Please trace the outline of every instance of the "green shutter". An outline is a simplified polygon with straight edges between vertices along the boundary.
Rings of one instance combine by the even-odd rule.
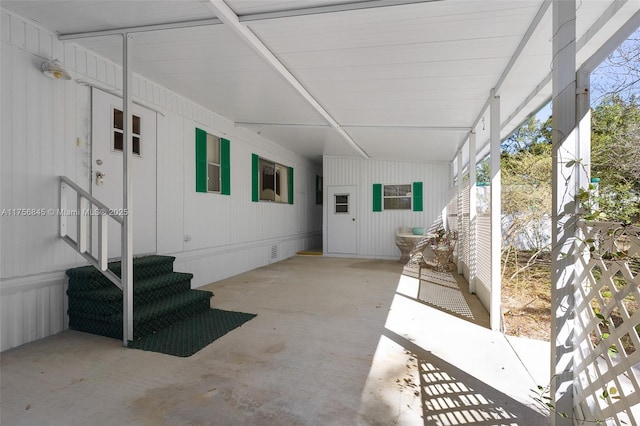
[[[423,211],[423,183],[421,182],[414,182],[413,185],[413,211]]]
[[[221,194],[226,195],[230,195],[230,187],[231,189],[230,180],[230,142],[228,139],[220,138],[221,160]]]
[[[382,210],[382,184],[373,184],[373,212],[381,212]]]
[[[252,154],[252,202],[259,202],[259,158],[257,154]]]
[[[294,177],[293,168],[289,166],[288,171],[288,203],[290,204],[294,204]]]
[[[195,148],[196,162],[195,166],[196,178],[196,192],[207,192],[207,134],[203,129],[196,128],[196,144]]]

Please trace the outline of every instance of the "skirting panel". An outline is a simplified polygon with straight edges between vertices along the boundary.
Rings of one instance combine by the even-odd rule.
[[[67,304],[66,294],[67,278],[63,271],[2,281],[0,291],[0,327],[1,352],[8,349],[58,333],[68,327]]]
[[[56,334],[68,328],[67,301],[66,293],[67,278],[64,272],[55,272],[0,281],[0,330],[1,352],[9,349]],[[320,246],[322,239],[321,233],[317,233],[285,238],[267,240],[229,247],[194,252],[173,254],[176,258],[175,271],[194,273],[193,287],[198,287],[294,256],[299,251]],[[271,259],[273,246],[277,246],[277,259]]]
[[[322,233],[311,234],[264,240],[249,243],[190,252],[171,254],[176,257],[175,267],[176,271],[193,273],[192,287],[196,288],[254,269],[294,256],[299,251],[321,246]]]
[[[479,277],[476,280],[476,293],[483,306],[489,311],[491,306],[491,284],[483,282]]]

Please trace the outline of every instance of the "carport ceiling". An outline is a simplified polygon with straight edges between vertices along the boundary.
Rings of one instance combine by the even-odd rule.
[[[71,39],[116,63],[122,64],[122,42],[120,36],[109,34],[108,30],[127,28],[133,32],[134,71],[306,157],[318,159],[323,155],[361,155],[363,150],[370,158],[415,161],[451,161],[471,130],[477,131],[480,146],[487,141],[489,117],[486,108],[493,87],[501,98],[501,119],[503,137],[550,99],[552,20],[550,0],[443,0],[439,1],[393,0],[290,0],[66,1],[49,0],[43,1],[1,1],[3,7],[32,19],[66,39],[73,34],[106,30],[98,36]],[[632,19],[637,20],[640,1],[583,0],[577,8],[578,66],[591,57],[603,44]]]

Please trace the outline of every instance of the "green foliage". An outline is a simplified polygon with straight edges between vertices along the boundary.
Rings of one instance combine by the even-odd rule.
[[[616,95],[607,98],[593,110],[592,119],[592,144],[591,167],[592,176],[600,178],[599,188],[593,190],[593,196],[598,208],[609,220],[620,221],[628,223],[640,221],[640,105],[635,97],[625,100]]]
[[[502,197],[503,229],[503,244],[505,249],[516,245],[516,241],[526,241],[530,248],[535,249],[535,254],[548,249],[549,233],[547,224],[550,217],[552,195],[551,186],[552,164],[550,131],[547,127],[550,122],[542,123],[533,117],[528,120],[502,144],[502,152],[501,159],[503,192]]]

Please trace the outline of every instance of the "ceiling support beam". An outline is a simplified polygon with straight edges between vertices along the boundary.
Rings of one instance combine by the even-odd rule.
[[[582,68],[591,72],[625,40],[636,30],[640,27],[640,12],[637,12],[624,24],[620,28],[607,42],[582,65]],[[612,4],[605,12],[585,33],[576,43],[576,47],[578,51],[587,44],[622,7],[628,0],[623,1]],[[521,111],[525,109],[534,98],[551,82],[553,72],[549,72],[523,101],[502,124],[502,129],[517,116]],[[473,131],[479,124],[489,107],[490,98],[488,99],[480,111],[481,111],[471,127]],[[548,7],[545,2],[542,6],[533,22],[535,23],[542,10],[546,11]],[[486,141],[478,147],[479,151],[485,150],[490,141]],[[551,98],[550,97],[537,106],[536,111],[541,108],[549,102]],[[460,144],[462,147],[466,142],[466,138]],[[501,76],[500,80],[504,80]]]
[[[184,21],[160,24],[129,27],[111,29],[86,32],[82,32],[61,34],[58,36],[59,40],[64,41],[115,35],[120,35],[124,33],[136,33],[177,29],[184,28],[190,28],[202,26],[221,25],[223,22],[216,18],[211,19]]]
[[[597,51],[582,65],[582,69],[586,71],[591,72],[597,68],[611,53],[634,33],[640,26],[640,11],[634,14],[627,22],[620,27],[612,37],[603,44],[601,48]],[[585,38],[583,36],[578,43],[578,47],[580,46],[580,42]],[[587,32],[591,34],[591,29]]]
[[[234,124],[242,126],[269,127],[290,127],[313,128],[333,128],[330,124],[315,124],[293,123],[275,123],[253,122],[244,122],[240,121]]]
[[[218,18],[257,54],[295,89],[304,100],[312,106],[340,135],[354,150],[366,159],[370,158],[368,154],[362,149],[328,112],[309,92],[266,46],[248,27],[240,22],[238,17],[223,0],[209,0],[209,5]]]
[[[376,8],[398,6],[434,2],[443,0],[375,0],[363,1],[361,0],[348,3],[324,6],[307,7],[271,12],[256,13],[243,15],[236,15],[240,22],[257,22],[265,20],[343,12]],[[68,33],[58,35],[60,40],[73,40],[78,39],[114,35],[119,35],[123,33],[132,33],[167,30],[201,26],[220,25],[224,23],[221,20],[216,18],[207,19],[164,23],[131,27],[125,27],[103,30],[86,32]]]
[[[431,126],[409,125],[382,125],[352,124],[342,124],[340,127],[344,129],[378,129],[409,130],[414,130],[435,131],[444,132],[448,131],[455,132],[470,132],[471,128],[463,126]],[[293,127],[316,128],[332,128],[332,126],[328,124],[316,124],[294,123],[277,123],[255,122],[241,122],[235,122],[236,125],[247,126],[274,127]]]
[[[552,0],[545,0],[527,30],[520,42],[515,52],[511,57],[509,62],[503,71],[503,72],[495,86],[496,95],[500,95],[500,90],[502,85],[512,70],[514,66],[534,34],[549,9]]]
[[[351,11],[376,8],[426,3],[443,0],[374,0],[364,1],[360,0],[354,2],[324,6],[305,7],[281,11],[260,13],[244,15],[239,15],[240,22],[261,21],[261,20],[285,18],[303,16]]]
[[[430,126],[408,125],[385,125],[347,124],[343,124],[342,127],[345,128],[363,128],[386,129],[397,129],[416,130],[439,131],[467,132],[471,131],[471,128],[463,126]]]
[[[493,90],[498,93],[502,85],[508,76],[516,62],[520,57],[526,46],[542,21],[550,6],[552,0],[546,0],[541,6],[533,20],[529,26],[516,50],[504,70],[497,82],[497,83]],[[471,130],[474,131],[490,106],[493,95],[490,95],[471,126]],[[465,143],[466,139],[460,143],[460,147]]]

